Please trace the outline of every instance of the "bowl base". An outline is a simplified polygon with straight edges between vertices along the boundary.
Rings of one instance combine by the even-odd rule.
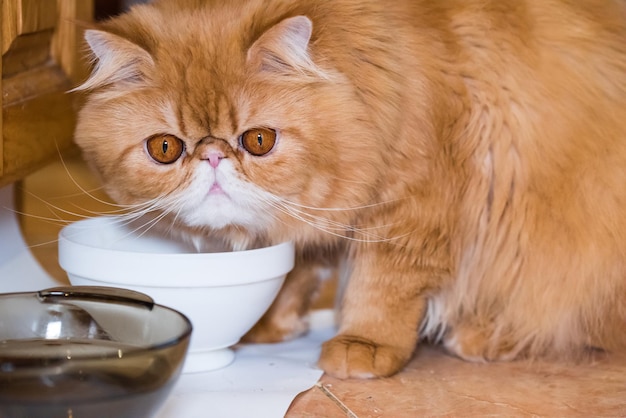
[[[184,364],[182,372],[185,373],[197,373],[210,371],[219,369],[227,366],[234,360],[235,354],[233,350],[229,348],[225,348],[216,350],[196,352],[189,352]]]

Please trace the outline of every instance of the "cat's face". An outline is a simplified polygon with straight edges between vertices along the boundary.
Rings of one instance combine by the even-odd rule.
[[[92,91],[79,117],[76,138],[86,157],[101,175],[108,193],[121,203],[143,206],[169,213],[169,219],[194,228],[226,229],[232,228],[255,235],[274,234],[278,239],[291,238],[311,228],[291,228],[295,225],[315,224],[328,232],[334,222],[349,223],[350,211],[327,211],[322,208],[347,208],[366,203],[372,156],[368,149],[368,127],[357,121],[366,119],[350,86],[338,72],[317,67],[308,55],[312,24],[303,16],[288,19],[254,33],[244,33],[245,21],[219,29],[196,12],[175,20],[165,29],[160,25],[166,18],[155,8],[141,7],[104,31],[88,31],[86,37],[98,61],[96,70],[82,88]]]

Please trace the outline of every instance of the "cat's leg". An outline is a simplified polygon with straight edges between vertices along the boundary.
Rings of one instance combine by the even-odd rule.
[[[389,258],[389,254],[372,251],[360,253],[349,282],[341,306],[340,328],[337,336],[323,344],[319,365],[327,373],[339,378],[370,378],[388,376],[397,372],[409,361],[414,351],[418,338],[418,329],[425,313],[427,301],[427,290],[442,277],[443,271],[438,268],[416,268],[410,255],[396,255]]]
[[[271,306],[258,323],[241,340],[246,342],[263,343],[279,342],[295,338],[306,333],[309,329],[308,314],[324,280],[330,276],[331,267],[324,263],[299,257],[293,270],[288,275],[277,297]]]

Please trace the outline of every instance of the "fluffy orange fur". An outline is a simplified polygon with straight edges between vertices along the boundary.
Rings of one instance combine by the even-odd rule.
[[[205,234],[223,234],[237,247],[292,239],[300,249],[300,262],[270,311],[248,336],[253,341],[285,339],[307,330],[305,318],[318,273],[338,264],[347,281],[339,309],[339,334],[324,344],[319,365],[328,373],[343,378],[388,376],[400,370],[411,357],[420,338],[442,342],[450,352],[470,360],[501,360],[548,355],[573,355],[591,347],[612,351],[626,348],[626,4],[620,0],[395,0],[305,0],[165,0],[138,7],[85,33],[96,63],[92,77],[78,89],[90,91],[76,130],[76,140],[114,198],[141,213],[156,211],[180,233],[200,243]],[[157,134],[182,143],[185,151],[169,165],[155,162],[144,143]],[[272,151],[258,157],[245,149],[241,135],[257,127],[277,134]]]

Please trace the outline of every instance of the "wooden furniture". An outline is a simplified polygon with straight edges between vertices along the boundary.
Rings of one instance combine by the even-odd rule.
[[[82,32],[77,22],[90,22],[94,13],[92,0],[2,0],[0,43],[2,47],[2,55],[0,60],[2,96],[2,109],[0,147],[0,186],[6,185],[19,179],[45,164],[71,146],[79,96],[66,92],[86,77],[87,63],[81,58]]]

